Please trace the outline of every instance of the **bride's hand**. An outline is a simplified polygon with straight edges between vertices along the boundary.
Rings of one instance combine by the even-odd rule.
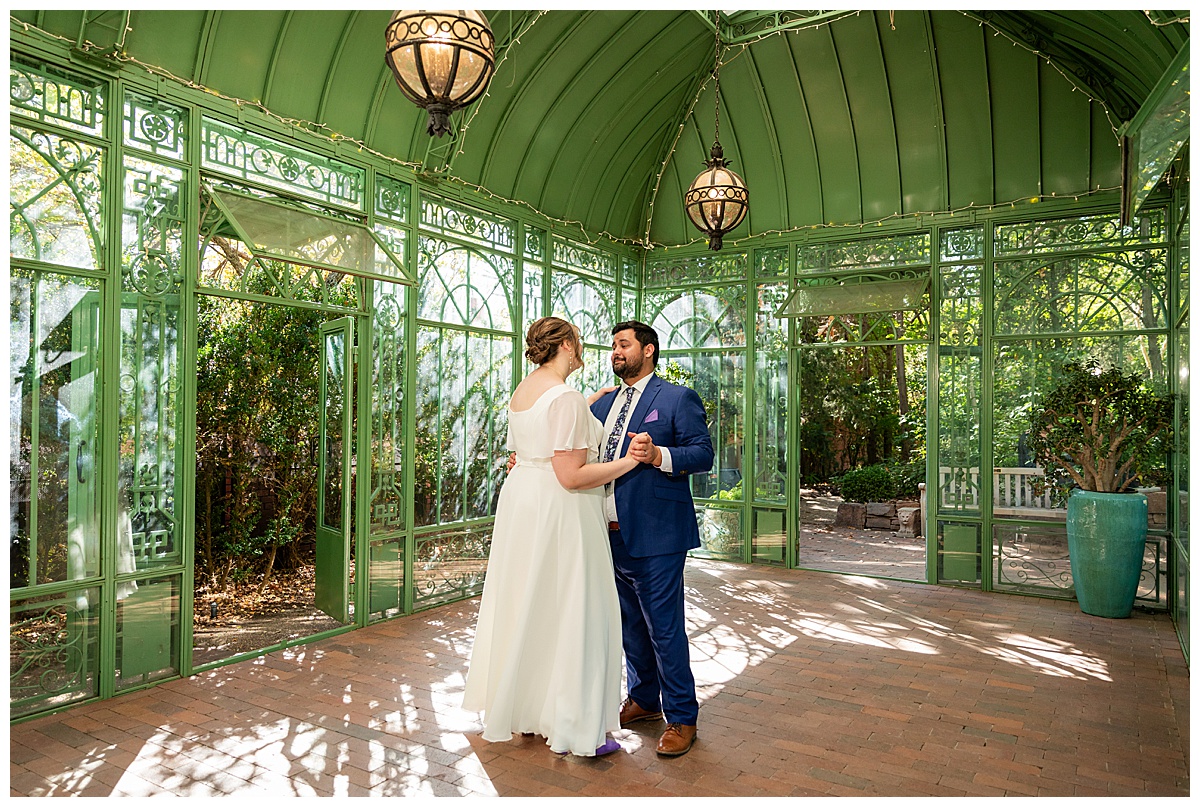
[[[619,387],[614,385],[605,387],[598,390],[590,396],[588,397],[587,402],[590,407],[592,405],[597,401],[605,394],[616,391]]]

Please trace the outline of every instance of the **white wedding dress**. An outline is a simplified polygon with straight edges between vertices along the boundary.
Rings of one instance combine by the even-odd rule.
[[[549,388],[527,411],[509,411],[508,448],[516,452],[517,464],[507,476],[498,501],[492,543],[463,701],[464,708],[484,712],[484,740],[507,741],[514,732],[545,736],[552,751],[591,756],[619,726],[621,671],[620,611],[603,508],[604,487],[569,492],[560,485],[550,463],[555,451],[588,448],[588,462],[595,462],[604,430],[579,392],[564,384]]]

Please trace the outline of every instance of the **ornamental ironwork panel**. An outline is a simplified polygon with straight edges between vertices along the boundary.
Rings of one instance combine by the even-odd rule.
[[[646,292],[643,297],[643,316],[659,334],[661,351],[719,347],[744,347],[746,343],[745,323],[746,309],[746,288],[744,284],[680,291]]]
[[[158,156],[182,161],[187,159],[187,134],[188,112],[176,106],[132,92],[126,91],[123,113],[123,141],[126,148],[140,150]]]
[[[981,226],[968,227],[944,230],[940,233],[940,248],[939,252],[941,262],[978,261],[984,259],[984,239],[987,231]]]
[[[50,67],[37,68],[10,62],[10,113],[36,121],[53,124],[93,136],[102,136],[107,108],[107,86],[105,82],[89,79]]]
[[[797,249],[797,272],[802,274],[862,269],[928,266],[931,262],[931,249],[929,232],[865,240],[799,245]]]
[[[420,226],[423,231],[458,239],[512,255],[516,250],[516,224],[512,220],[461,205],[424,193],[421,197]]]
[[[590,345],[610,345],[612,340],[611,328],[617,324],[617,290],[615,284],[573,273],[556,269],[551,271],[551,310],[556,316],[560,316],[578,327],[584,343]]]
[[[994,280],[995,318],[994,331],[997,335],[1163,329],[1168,327],[1169,286],[1166,248],[1046,259],[1042,258],[996,262]]]
[[[274,299],[304,303],[333,312],[357,312],[361,305],[361,283],[365,281],[345,273],[275,260],[252,258],[245,245],[235,239],[218,236],[210,239],[202,253],[198,287],[238,293],[267,301]]]
[[[417,331],[415,359],[417,363],[415,472],[414,523],[418,527],[492,516],[504,474],[502,458],[506,456],[507,406],[512,387],[512,338],[441,327],[420,326]]]
[[[154,299],[127,283],[121,311],[119,455],[117,562],[118,575],[183,562],[179,526],[176,516],[176,464],[179,448],[177,437],[179,394],[179,297],[177,293]]]
[[[10,256],[85,269],[101,269],[104,244],[104,229],[101,223],[103,151],[97,147],[57,135],[14,126],[10,131]]]
[[[1165,243],[1168,236],[1165,211],[1160,209],[1141,211],[1130,227],[1121,227],[1117,215],[1098,215],[995,225],[994,244],[996,258],[1030,254],[1107,249],[1120,249],[1136,246]]]
[[[707,283],[725,280],[745,280],[749,274],[749,258],[745,252],[724,252],[717,255],[697,255],[658,259],[647,263],[645,275],[645,284],[647,288]]]
[[[418,317],[425,320],[511,332],[514,323],[512,294],[515,274],[512,257],[421,235],[418,240],[419,272]]]
[[[994,564],[994,590],[1037,594],[1050,597],[1073,598],[1075,594],[1069,556],[1065,521],[1057,524],[997,524],[993,526]],[[1166,606],[1166,538],[1151,533],[1147,536],[1135,602],[1160,608]]]
[[[617,276],[617,260],[614,255],[605,251],[563,238],[557,235],[552,235],[552,262],[554,266],[593,276],[615,283]]]
[[[183,204],[186,182],[183,170],[127,155],[125,160],[122,241],[122,269],[125,285],[140,294],[156,298],[167,294],[178,295],[182,280],[183,231],[185,215]]]
[[[545,264],[547,255],[546,240],[548,235],[545,230],[527,225],[524,231],[525,235],[522,255],[524,259]]]
[[[937,353],[937,434],[940,468],[932,501],[939,512],[978,513],[980,509],[979,469],[981,452],[982,339],[983,313],[983,268],[980,264],[942,265],[938,273],[940,311]]]
[[[10,717],[15,718],[97,696],[99,656],[98,645],[100,589],[86,588],[62,594],[11,602],[10,609],[9,653],[10,657]]]
[[[624,256],[621,260],[621,283],[624,288],[632,290],[637,288],[637,278],[638,262]]]
[[[784,502],[786,498],[787,463],[788,361],[787,323],[772,315],[788,294],[786,283],[760,284],[757,289],[756,326],[754,360],[754,437],[755,445],[754,468],[754,499],[758,501]]]
[[[778,247],[774,248],[756,250],[754,254],[754,272],[756,277],[763,278],[769,278],[782,277],[788,275],[789,247]]]
[[[408,184],[382,176],[377,176],[375,183],[375,201],[374,212],[376,219],[383,219],[398,224],[407,224],[409,217],[409,207],[411,196],[411,189]]]
[[[417,536],[413,570],[413,600],[415,609],[422,609],[472,596],[481,592],[488,563],[492,528],[492,524],[478,524]]]
[[[202,122],[201,164],[204,168],[223,175],[280,189],[307,198],[334,205],[364,210],[365,170],[335,161],[205,117]]]
[[[372,327],[371,416],[371,436],[372,480],[369,509],[372,538],[403,529],[407,526],[407,498],[404,494],[403,481],[404,462],[407,456],[404,427],[406,362],[408,343],[405,330],[405,289],[395,284],[378,281],[374,284],[374,307]]]

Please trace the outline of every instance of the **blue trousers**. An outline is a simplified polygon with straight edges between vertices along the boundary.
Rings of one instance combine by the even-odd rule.
[[[689,648],[684,615],[683,571],[687,552],[638,558],[630,556],[619,531],[609,532],[622,617],[623,648],[626,659],[628,695],[642,708],[653,710],[661,707],[667,722],[696,725],[698,713],[694,678],[690,667]]]

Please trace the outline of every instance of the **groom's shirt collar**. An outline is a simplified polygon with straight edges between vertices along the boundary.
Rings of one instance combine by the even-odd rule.
[[[654,371],[641,379],[632,385],[627,385],[623,379],[617,394],[619,395],[624,394],[624,390],[630,386],[633,386],[639,394],[644,392],[646,387],[650,380],[655,375]]]

